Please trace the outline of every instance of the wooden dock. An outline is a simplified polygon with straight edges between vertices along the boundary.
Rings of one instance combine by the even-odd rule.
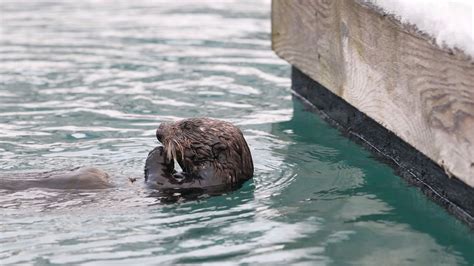
[[[474,60],[461,51],[438,47],[432,38],[417,31],[415,27],[401,24],[397,19],[364,2],[355,0],[308,0],[302,1],[272,0],[272,47],[277,54],[292,65],[297,73],[292,79],[296,93],[320,108],[333,108],[334,104],[320,101],[322,92],[294,79],[307,77],[328,90],[342,102],[347,104],[385,130],[431,162],[412,164],[415,177],[424,181],[423,186],[449,203],[444,204],[448,209],[457,208],[474,224],[474,134]],[[370,143],[374,148],[387,156],[398,165],[411,164],[404,159],[406,150],[370,135],[367,130],[350,121],[352,114],[340,116],[341,108],[338,113],[332,112],[334,121]],[[438,167],[441,175],[425,168],[430,163]],[[360,128],[359,133],[352,128]]]

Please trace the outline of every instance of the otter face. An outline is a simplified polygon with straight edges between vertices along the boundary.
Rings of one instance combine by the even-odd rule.
[[[182,153],[183,149],[182,142],[182,137],[185,135],[179,127],[179,122],[164,122],[159,125],[156,131],[156,136],[159,141],[163,144],[166,155],[167,160],[172,160],[176,159],[179,160],[176,155]]]
[[[156,136],[159,142],[160,141],[162,143],[164,135],[164,131],[162,125],[164,124],[159,124],[161,125],[157,128],[156,132]]]
[[[167,132],[170,127],[173,124],[170,122],[162,122],[159,126],[156,131],[156,136],[159,142],[163,143],[165,139],[168,132]]]

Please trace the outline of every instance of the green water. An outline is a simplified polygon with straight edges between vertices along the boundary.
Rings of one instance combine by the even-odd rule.
[[[2,174],[96,165],[110,173],[116,185],[114,189],[75,192],[33,189],[15,192],[0,191],[0,264],[154,264],[197,263],[231,264],[388,265],[474,265],[474,236],[468,228],[395,175],[390,168],[373,159],[366,150],[346,139],[290,96],[290,66],[275,56],[270,47],[270,1],[254,1],[4,1],[0,3],[0,167]],[[138,184],[129,184],[128,177],[142,177],[144,161],[148,151],[158,144],[154,137],[154,130],[161,122],[192,116],[209,116],[230,121],[241,127],[252,151],[256,170],[254,178],[239,190],[227,195],[169,205],[161,204]]]

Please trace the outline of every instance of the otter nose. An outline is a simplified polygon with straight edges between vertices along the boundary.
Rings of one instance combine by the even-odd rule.
[[[156,131],[156,136],[159,141],[162,142],[164,134],[163,129],[159,127]]]

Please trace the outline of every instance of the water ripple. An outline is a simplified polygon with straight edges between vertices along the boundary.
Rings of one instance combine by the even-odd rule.
[[[381,169],[374,182],[369,172],[376,166],[357,167],[357,158],[367,159],[315,119],[302,115],[293,105],[290,94],[289,66],[270,50],[270,0],[216,0],[150,1],[1,0],[0,6],[0,177],[21,178],[27,173],[92,165],[102,168],[110,174],[115,188],[98,191],[70,191],[35,189],[13,192],[0,189],[0,264],[171,264],[175,263],[290,264],[345,264],[355,261],[365,264],[388,257],[419,258],[418,254],[429,254],[423,262],[462,264],[469,243],[453,247],[452,243],[443,245],[446,236],[435,238],[399,217],[394,206],[411,194],[396,195],[394,200],[380,193],[380,182],[395,187],[390,171]],[[154,131],[160,122],[195,116],[206,116],[228,120],[240,126],[251,148],[255,165],[255,178],[237,191],[216,197],[202,197],[198,201],[163,204],[142,187],[144,161],[148,151],[158,144]],[[430,224],[438,219],[425,210],[423,217],[431,217]],[[452,240],[458,231],[446,230]],[[132,184],[128,177],[134,177],[139,180]],[[345,149],[356,155],[346,156]]]

